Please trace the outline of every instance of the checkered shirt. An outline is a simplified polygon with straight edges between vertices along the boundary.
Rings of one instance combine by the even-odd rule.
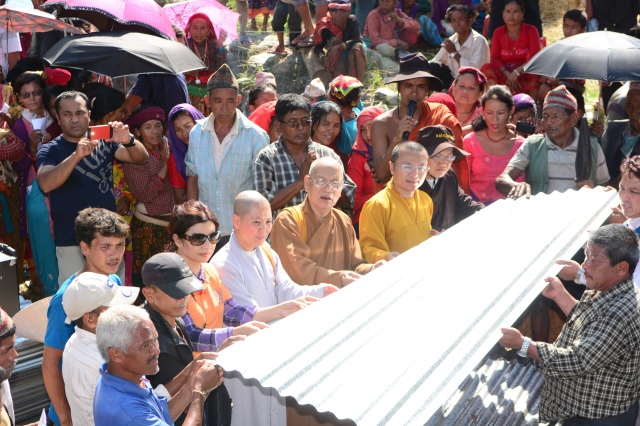
[[[253,175],[254,189],[259,192],[272,202],[276,192],[293,183],[299,177],[299,170],[294,161],[285,150],[280,137],[277,141],[269,145],[260,151],[254,163],[254,170]],[[314,150],[317,158],[328,156],[335,158],[345,170],[338,155],[331,149],[309,139],[308,144],[308,150]],[[356,185],[348,175],[344,172],[344,183],[343,191],[350,200],[350,205],[353,206]],[[304,190],[301,190],[287,203],[285,207],[301,204],[304,200],[305,196]],[[273,211],[273,217],[276,217],[280,210]]]
[[[576,417],[598,419],[618,415],[628,410],[640,398],[640,292],[631,278],[604,292],[586,290],[581,299],[572,309],[559,337],[554,344],[536,343],[541,361],[537,364],[545,378],[541,396],[540,415],[541,422]]]

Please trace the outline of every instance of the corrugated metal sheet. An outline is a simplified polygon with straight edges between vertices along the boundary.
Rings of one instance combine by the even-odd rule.
[[[608,215],[617,193],[584,189],[561,194],[539,195],[530,199],[500,201],[440,235],[427,241],[334,295],[221,352],[219,362],[230,374],[255,379],[263,386],[275,388],[281,395],[292,396],[301,404],[311,404],[320,412],[332,412],[338,419],[350,419],[360,425],[402,425],[425,424],[441,407],[500,338],[499,328],[513,323],[544,286],[543,277],[557,274],[555,259],[572,255],[584,242],[587,230],[597,228]]]
[[[30,340],[21,340],[21,342],[16,344],[16,349],[19,354],[18,361],[15,369],[10,378],[11,391],[14,404],[14,408],[17,424],[23,424],[31,422],[37,422],[41,416],[42,409],[49,406],[49,399],[44,386],[42,375],[42,364],[43,344]]]

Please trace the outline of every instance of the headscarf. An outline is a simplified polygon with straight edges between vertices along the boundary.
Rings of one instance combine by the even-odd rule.
[[[331,0],[331,1],[328,5],[328,10],[336,10],[351,11],[352,7],[350,1],[348,0]]]
[[[261,105],[252,112],[249,116],[248,119],[257,125],[268,133],[270,128],[274,116],[275,118],[275,106],[278,101],[271,101],[265,103]]]
[[[368,159],[372,156],[372,147],[362,138],[360,130],[363,124],[370,120],[372,120],[385,112],[382,108],[375,106],[370,106],[363,109],[357,119],[357,123],[358,133],[356,140],[353,146],[353,152],[356,152]]]
[[[329,85],[329,91],[330,95],[336,98],[341,100],[346,98],[349,93],[353,90],[357,88],[363,87],[363,84],[356,78],[349,76],[344,76],[342,74],[332,80]],[[357,102],[352,102],[352,107],[357,107]]]
[[[148,121],[153,120],[158,120],[164,123],[166,119],[165,113],[163,109],[157,106],[151,106],[146,108],[142,109],[135,113],[130,118],[126,120],[125,124],[127,124],[130,129],[134,129],[139,128],[143,124]]]
[[[480,87],[480,91],[483,92],[487,87],[487,79],[484,73],[473,67],[469,67],[463,66],[458,69],[458,76],[452,83],[449,89],[449,93],[453,95],[453,89],[457,81],[462,74],[470,74],[475,77],[475,81]],[[479,99],[476,103],[479,104]]]
[[[314,35],[315,39],[315,44],[318,45],[322,44],[323,40],[322,35],[322,31],[327,28],[332,34],[342,40],[343,36],[342,29],[335,24],[329,15],[328,15],[321,19],[317,22]]]
[[[173,107],[169,113],[168,120],[169,135],[172,153],[173,153],[177,171],[181,174],[183,178],[187,181],[185,158],[188,149],[188,145],[181,141],[176,134],[173,122],[174,117],[185,111],[191,116],[194,121],[204,118],[203,114],[201,112],[191,105],[186,103],[182,103]]]
[[[206,14],[202,13],[195,13],[189,18],[186,26],[184,29],[186,38],[191,39],[190,30],[192,23],[195,19],[203,19],[206,21],[209,28],[209,32],[208,39],[215,39],[218,37],[215,33],[215,29],[210,19]]]

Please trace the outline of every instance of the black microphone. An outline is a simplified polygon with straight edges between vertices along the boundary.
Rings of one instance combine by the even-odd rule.
[[[413,99],[409,101],[408,106],[408,116],[412,117],[415,111],[417,105],[417,101]],[[407,141],[409,136],[410,131],[405,131],[402,135],[402,139],[403,141]]]

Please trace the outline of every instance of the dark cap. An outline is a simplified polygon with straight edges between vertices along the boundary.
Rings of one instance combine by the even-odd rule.
[[[451,129],[443,125],[437,125],[433,126],[428,126],[423,128],[419,131],[417,141],[427,150],[429,157],[433,156],[446,149],[452,148],[457,159],[470,155],[468,152],[462,150],[455,146],[455,137]]]
[[[181,299],[196,291],[201,290],[205,288],[202,284],[192,272],[182,257],[175,253],[161,253],[153,256],[146,261],[143,266],[141,272],[143,284],[146,286],[153,285],[157,287],[169,296],[175,299]]]

